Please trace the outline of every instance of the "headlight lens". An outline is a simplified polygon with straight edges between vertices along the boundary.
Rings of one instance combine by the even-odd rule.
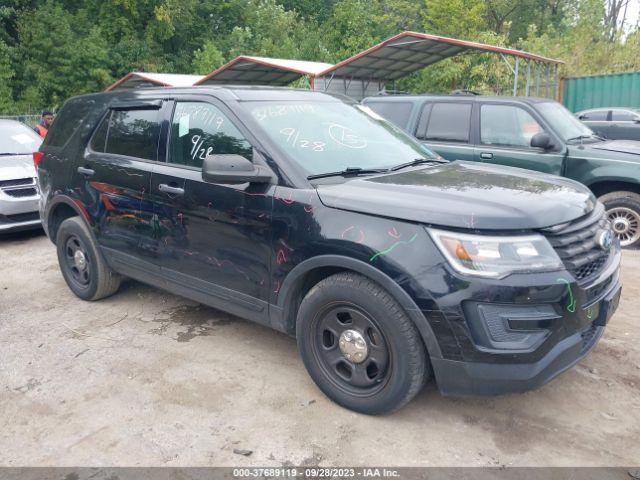
[[[437,246],[447,259],[453,268],[463,274],[495,278],[502,278],[512,273],[538,271],[551,271],[563,268],[562,262],[547,240],[542,235],[514,236],[495,236],[475,235],[432,229],[427,229]]]

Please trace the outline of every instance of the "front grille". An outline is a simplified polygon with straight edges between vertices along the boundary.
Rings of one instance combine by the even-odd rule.
[[[8,187],[25,185],[29,185],[33,184],[33,179],[31,178],[22,178],[18,179],[4,180],[0,181],[0,188]]]
[[[7,215],[0,215],[0,223],[18,223],[30,221],[39,220],[39,212],[35,211],[36,212],[30,212],[17,214]]]
[[[604,250],[597,244],[597,235],[600,230],[610,228],[602,206],[598,205],[590,215],[577,221],[545,229],[543,232],[569,272],[579,281],[586,280],[598,274],[605,265],[611,250]]]
[[[10,196],[20,198],[24,197],[28,197],[37,195],[37,191],[35,187],[31,188],[27,188],[13,189],[9,190],[7,189],[3,190],[5,194],[9,195]]]

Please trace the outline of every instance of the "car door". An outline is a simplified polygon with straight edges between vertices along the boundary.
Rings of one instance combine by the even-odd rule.
[[[640,140],[640,115],[630,110],[614,109],[611,113],[611,125],[608,138],[617,139]]]
[[[541,123],[535,118],[532,113],[517,105],[489,103],[479,104],[479,138],[475,154],[478,161],[522,168],[560,175],[562,171],[564,155],[564,149],[559,147],[553,150],[546,150],[530,147],[531,139],[535,134],[545,131]]]
[[[451,160],[474,160],[474,150],[471,135],[471,126],[472,102],[428,102],[423,107],[417,125],[415,135],[420,142],[446,159]]]
[[[105,114],[92,136],[82,159],[74,173],[76,189],[80,193],[81,203],[94,224],[97,240],[110,260],[127,262],[122,255],[128,259],[139,258],[144,252],[143,246],[153,230],[152,220],[153,210],[149,195],[151,172],[158,157],[160,133],[160,121],[163,103],[160,99],[113,104]]]
[[[265,321],[269,286],[271,215],[274,187],[267,185],[242,184],[236,185],[206,183],[202,177],[202,164],[208,154],[238,154],[254,161],[258,156],[249,140],[250,136],[239,124],[237,120],[224,105],[194,97],[184,97],[173,101],[173,111],[169,124],[166,162],[155,166],[150,182],[158,237],[157,261],[164,277],[179,293],[183,288],[188,296],[198,295],[204,303],[219,305],[222,301],[228,311],[247,316],[257,321]]]
[[[598,110],[592,110],[581,113],[578,117],[581,121],[597,134],[608,139],[611,126],[611,111],[606,109],[600,109]]]

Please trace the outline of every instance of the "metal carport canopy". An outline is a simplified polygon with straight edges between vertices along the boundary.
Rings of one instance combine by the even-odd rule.
[[[405,31],[351,57],[340,62],[320,73],[317,77],[337,77],[379,81],[395,80],[440,61],[457,55],[467,51],[473,51],[502,54],[541,63],[552,64],[558,64],[565,63],[560,60],[545,57],[513,49],[417,32]]]
[[[318,62],[249,56],[239,56],[199,80],[195,85],[218,84],[279,85],[286,85],[304,76],[308,76],[311,80],[321,72],[330,68],[333,64]]]
[[[105,89],[105,91],[132,89],[149,86],[184,87],[193,85],[204,76],[200,75],[172,74],[164,73],[130,72],[119,80]]]

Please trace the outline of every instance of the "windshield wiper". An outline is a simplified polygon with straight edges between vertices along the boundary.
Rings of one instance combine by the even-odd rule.
[[[417,166],[422,164],[433,163],[449,163],[445,160],[441,160],[434,158],[420,158],[412,160],[413,161],[396,165],[390,168],[391,171],[396,171],[408,167]]]
[[[389,170],[385,168],[367,169],[359,167],[348,167],[345,169],[340,171],[323,173],[318,174],[310,175],[306,178],[309,180],[332,177],[333,176],[355,176],[363,174],[370,174],[381,173],[389,171]]]

